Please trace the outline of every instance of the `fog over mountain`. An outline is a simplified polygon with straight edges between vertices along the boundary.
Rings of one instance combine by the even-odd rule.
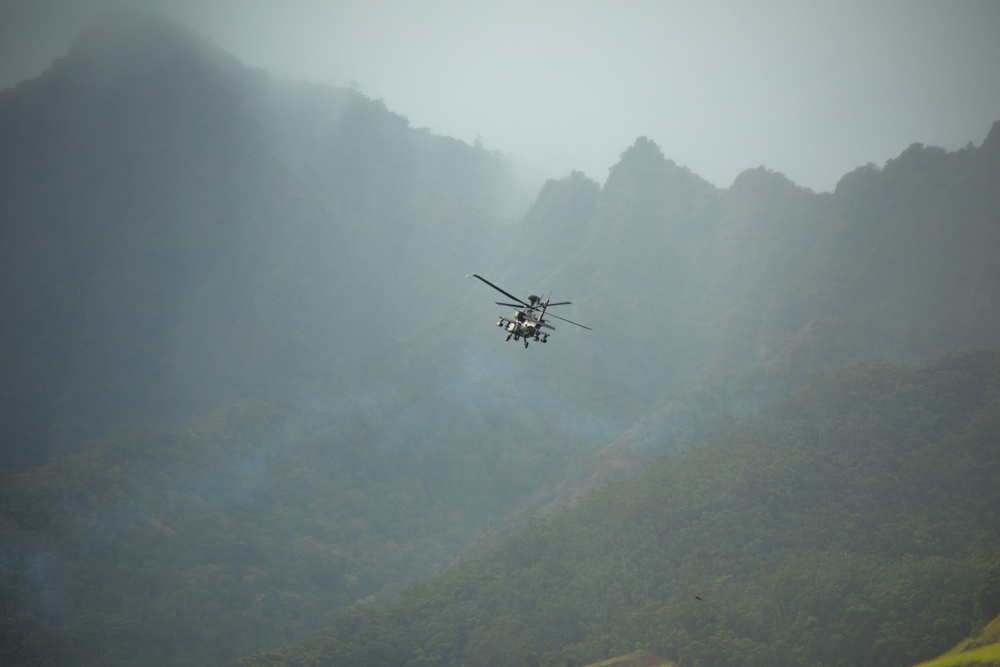
[[[959,148],[916,133],[883,161],[851,164],[821,193],[774,167],[745,164],[724,188],[648,131],[621,140],[600,180],[579,169],[559,170],[532,187],[505,147],[424,127],[403,108],[360,86],[301,81],[258,68],[202,31],[143,4],[91,22],[43,71],[0,91],[0,660],[6,664],[220,664],[267,648],[244,664],[581,665],[630,650],[660,650],[685,663],[722,664],[745,649],[761,664],[901,664],[899,656],[929,658],[1000,613],[1000,526],[996,525],[997,355],[1000,325],[1000,120],[985,120]],[[504,341],[502,296],[467,274],[479,273],[520,298],[532,292],[571,302],[557,312],[592,331],[557,321],[550,341]],[[707,592],[732,605],[694,605]]]
[[[728,187],[744,168],[766,166],[815,191],[831,191],[842,174],[868,162],[881,165],[916,140],[953,150],[978,140],[1000,110],[1000,6],[987,0],[948,3],[904,0],[793,3],[778,0],[691,2],[560,0],[493,3],[444,0],[414,3],[385,0],[325,3],[306,0],[3,0],[0,4],[0,87],[36,76],[66,49],[78,32],[110,7],[151,6],[191,27],[247,64],[287,77],[343,86],[354,80],[366,94],[409,117],[412,125],[473,143],[479,136],[487,147],[515,156],[534,185],[577,168],[601,183],[622,149],[638,136],[649,136],[673,159],[720,187]]]

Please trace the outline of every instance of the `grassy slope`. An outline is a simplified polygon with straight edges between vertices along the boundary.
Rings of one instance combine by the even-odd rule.
[[[949,652],[934,660],[922,663],[917,667],[953,667],[965,665],[975,665],[979,667],[1000,666],[1000,616],[998,616],[976,637],[965,640]]]
[[[644,652],[620,656],[586,666],[587,667],[676,667],[677,663],[663,659],[651,654]]]

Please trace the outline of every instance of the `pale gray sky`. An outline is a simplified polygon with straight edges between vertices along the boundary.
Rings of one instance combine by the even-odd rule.
[[[817,191],[831,190],[842,175],[869,161],[881,165],[915,141],[955,150],[970,141],[978,145],[1000,114],[1000,1],[855,0],[675,1],[639,0],[0,0],[0,87],[39,75],[105,7],[121,4],[152,6],[185,24],[246,63],[284,77],[343,85],[355,80],[363,92],[410,119],[411,125],[472,142],[478,135],[486,146],[534,165],[545,177],[559,178],[575,168],[602,182],[621,154],[640,135],[659,143],[666,156],[719,186],[728,187],[741,170],[763,165]]]

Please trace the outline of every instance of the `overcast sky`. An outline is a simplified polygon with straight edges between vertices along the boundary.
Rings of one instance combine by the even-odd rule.
[[[648,135],[673,160],[719,186],[728,187],[739,172],[762,164],[815,191],[831,190],[843,174],[871,161],[881,166],[915,141],[952,150],[983,141],[993,121],[1000,120],[1000,1],[852,0],[809,1],[499,0],[0,0],[0,88],[39,75],[106,7],[123,4],[154,6],[249,64],[285,77],[343,85],[356,81],[362,92],[409,118],[411,125],[472,142],[480,136],[485,146],[536,166],[544,176],[558,178],[577,168],[600,182],[635,138]]]

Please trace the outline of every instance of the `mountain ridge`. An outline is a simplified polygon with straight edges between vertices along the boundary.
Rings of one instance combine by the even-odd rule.
[[[274,377],[265,356],[249,350],[268,344],[254,302],[266,297],[268,271],[290,275],[288,268],[308,256],[313,261],[296,270],[299,281],[343,284],[332,300],[303,284],[312,312],[284,314],[304,328],[318,319],[325,331],[312,331],[316,340],[327,336],[338,311],[355,311],[347,284],[358,271],[348,260],[355,253],[391,250],[383,224],[398,226],[399,206],[383,194],[412,179],[426,211],[413,210],[418,220],[434,214],[433,201],[449,196],[446,172],[420,186],[420,165],[399,164],[386,171],[397,175],[385,182],[364,173],[364,144],[330,153],[324,162],[335,178],[353,164],[357,174],[319,192],[321,184],[297,178],[268,143],[268,117],[261,100],[274,96],[267,75],[250,71],[158,15],[138,13],[89,32],[70,53],[37,79],[0,94],[0,141],[3,151],[5,237],[4,251],[6,377],[12,379],[0,396],[20,396],[28,404],[4,410],[8,420],[23,423],[0,436],[5,452],[22,436],[37,443],[53,438],[58,449],[72,446],[60,432],[96,436],[114,422],[147,418],[152,411],[212,408],[212,395],[244,396],[248,383],[219,366],[219,360]],[[351,90],[338,94],[351,126],[330,140],[337,146],[389,129],[391,142],[410,142],[406,152],[418,157],[439,144],[466,164],[453,171],[469,184],[503,177],[499,156],[407,128],[406,120]],[[482,225],[490,215],[456,199],[453,225],[462,213]],[[126,40],[124,54],[108,34],[137,28],[149,38]],[[125,71],[96,76],[108,59],[130,61]],[[33,290],[49,290],[49,306],[40,313]],[[392,251],[404,260],[408,242],[401,234]],[[476,172],[465,165],[493,161],[497,166]],[[130,50],[152,49],[149,59],[133,55]],[[299,373],[310,375],[299,356],[294,361]],[[328,367],[349,360],[327,356]],[[185,397],[193,383],[206,389]],[[122,320],[112,325],[100,309]],[[86,328],[95,329],[91,338],[78,338]],[[85,412],[94,418],[90,425],[79,419]]]

